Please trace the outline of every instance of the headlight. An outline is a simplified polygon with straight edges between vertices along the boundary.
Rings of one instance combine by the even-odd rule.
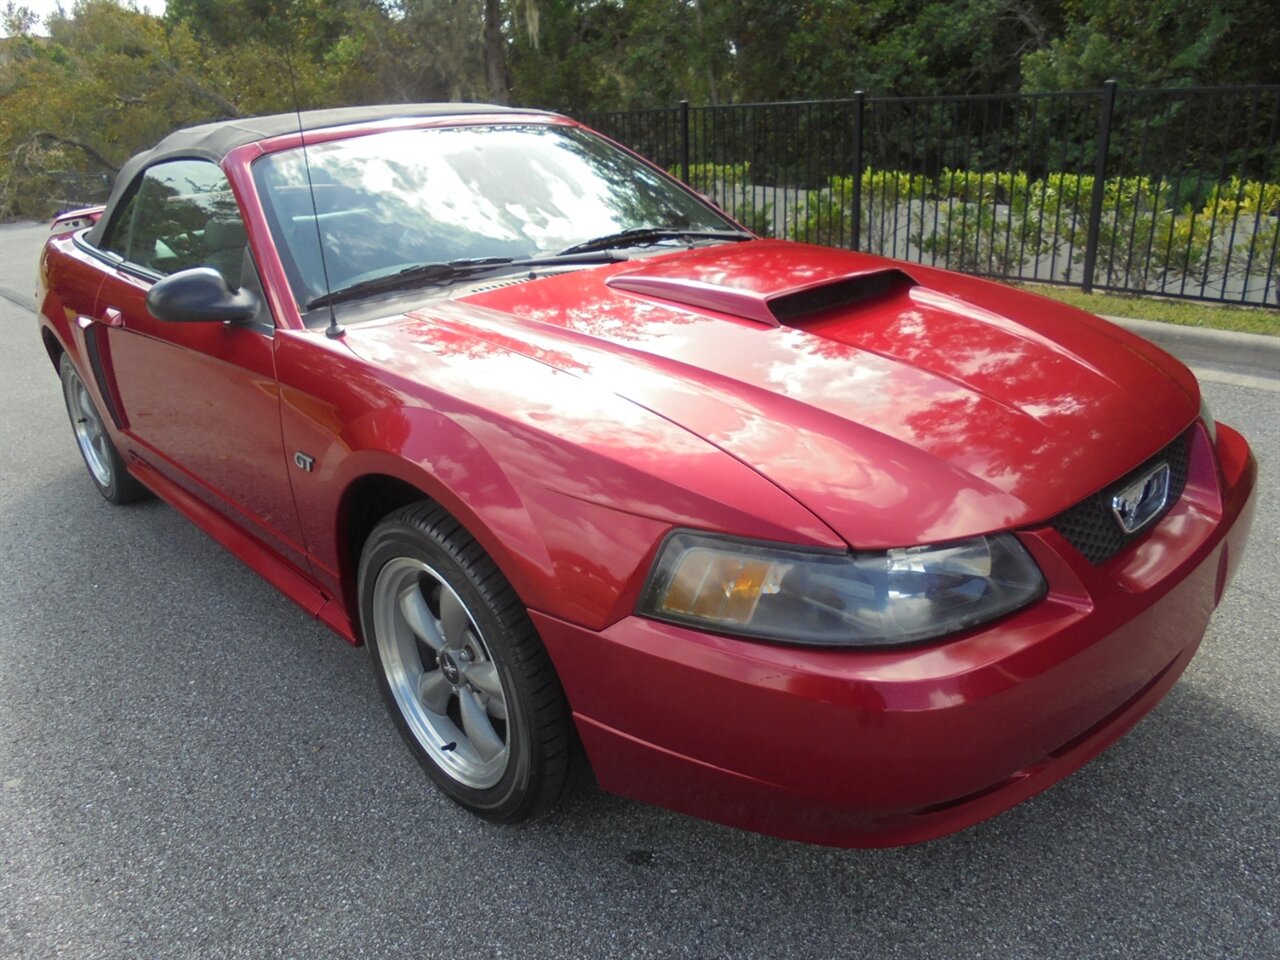
[[[1200,406],[1199,416],[1204,425],[1210,439],[1212,445],[1216,448],[1216,423],[1205,400],[1202,395]]]
[[[719,632],[781,642],[851,647],[895,645],[945,635],[996,618],[1042,597],[1046,585],[1038,568],[1015,537],[1005,534],[940,545],[853,553],[810,550],[681,531],[669,536],[660,551],[637,611],[648,617]]]

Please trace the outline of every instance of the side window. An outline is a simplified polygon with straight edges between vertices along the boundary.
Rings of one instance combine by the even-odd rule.
[[[134,219],[138,206],[138,192],[136,188],[109,225],[107,233],[101,246],[105,250],[115,254],[123,259],[127,259],[128,246]]]
[[[212,162],[200,160],[176,160],[155,165],[145,172],[136,191],[113,223],[103,246],[133,264],[164,276],[194,266],[208,266],[219,270],[233,288],[240,285],[241,265],[247,237],[231,188],[220,168]]]

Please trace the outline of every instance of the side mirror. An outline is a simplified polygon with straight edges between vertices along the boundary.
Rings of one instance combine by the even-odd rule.
[[[257,315],[259,306],[256,296],[244,289],[232,292],[222,274],[211,267],[196,267],[178,272],[155,283],[146,296],[147,309],[155,317],[163,321],[182,322],[248,322]]]

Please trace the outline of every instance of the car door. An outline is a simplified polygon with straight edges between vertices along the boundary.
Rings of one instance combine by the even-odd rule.
[[[264,323],[164,322],[149,314],[144,300],[153,283],[165,276],[195,266],[211,266],[223,273],[232,289],[256,278],[243,223],[228,181],[218,165],[200,158],[159,162],[142,172],[102,238],[103,253],[115,261],[97,295],[94,318],[105,329],[114,388],[129,452],[268,546],[303,571],[308,569],[284,454],[273,354],[274,330],[264,305]]]

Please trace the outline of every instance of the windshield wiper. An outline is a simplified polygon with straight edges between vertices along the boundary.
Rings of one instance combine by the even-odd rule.
[[[448,282],[480,272],[506,266],[514,262],[512,257],[490,257],[425,263],[403,269],[396,272],[359,281],[311,300],[306,306],[307,310],[360,298],[372,293],[412,288],[416,286]]]
[[[537,257],[485,257],[426,263],[406,268],[396,272],[360,281],[316,298],[305,304],[308,311],[321,307],[357,299],[376,293],[410,289],[421,286],[446,284],[482,273],[528,267],[535,268],[565,264],[615,262],[625,258],[609,252],[584,252],[580,253],[556,254]]]
[[[672,239],[690,241],[705,239],[732,241],[742,241],[754,239],[753,235],[745,231],[729,229],[723,230],[647,226],[628,229],[581,242],[559,252],[563,255],[625,247],[645,245]]]
[[[743,241],[755,238],[743,230],[712,230],[664,227],[638,227],[578,243],[556,253],[532,257],[480,257],[419,264],[391,273],[359,281],[315,298],[306,304],[307,311],[357,299],[376,293],[410,289],[421,286],[445,284],[486,272],[524,268],[536,268],[578,263],[616,262],[627,258],[611,251],[618,248],[646,245],[672,239],[689,241],[700,240]]]

